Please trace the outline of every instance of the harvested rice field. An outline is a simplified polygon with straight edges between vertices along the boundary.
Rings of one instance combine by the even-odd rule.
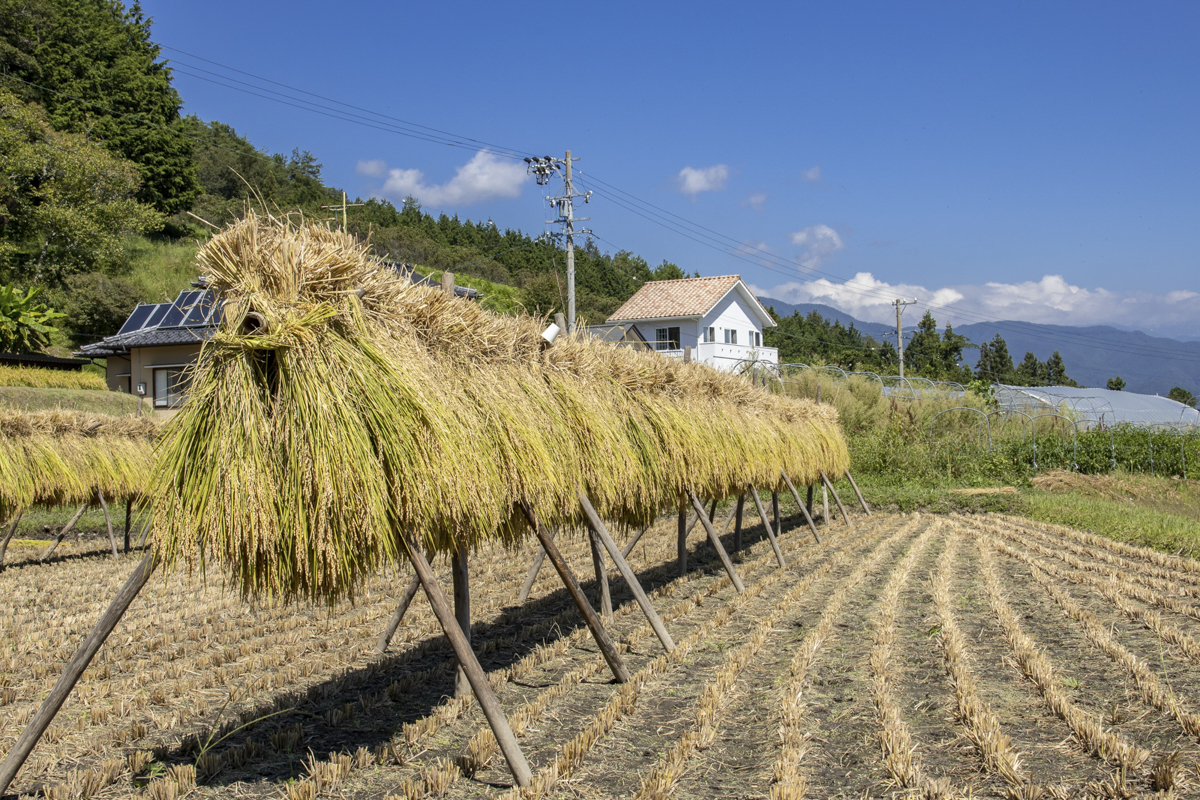
[[[611,577],[615,614],[608,627],[633,677],[617,685],[552,568],[543,568],[527,604],[515,603],[534,550],[482,549],[471,557],[473,643],[534,771],[533,787],[518,793],[477,703],[454,700],[455,660],[426,601],[418,596],[384,656],[372,652],[410,576],[387,574],[369,580],[354,601],[329,605],[252,606],[219,583],[179,573],[155,575],[102,650],[12,786],[21,794],[51,797],[249,798],[600,797],[766,798],[967,797],[1025,798],[1198,796],[1200,787],[1200,563],[1014,517],[856,514],[852,531],[838,520],[822,529],[822,545],[790,517],[779,540],[789,565],[781,570],[760,526],[747,529],[747,547],[733,557],[747,591],[737,594],[702,533],[693,530],[686,576],[675,574],[675,519],[661,519],[629,557],[677,644],[667,655],[614,569]],[[136,562],[95,551],[39,566],[33,546],[10,551],[10,565],[0,576],[0,754],[6,754],[84,635]],[[592,577],[586,537],[564,532],[559,543],[578,576]],[[437,565],[443,587],[451,585],[445,560]],[[596,586],[583,581],[596,606]]]

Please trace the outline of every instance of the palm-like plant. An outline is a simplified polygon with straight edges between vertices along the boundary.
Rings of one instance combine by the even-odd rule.
[[[65,314],[55,311],[39,299],[42,289],[30,288],[24,292],[12,286],[0,285],[0,350],[11,352],[30,352],[43,348],[49,341],[49,336],[55,329],[51,323],[58,319],[64,318]]]

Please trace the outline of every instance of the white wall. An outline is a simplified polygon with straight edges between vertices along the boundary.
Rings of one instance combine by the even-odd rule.
[[[761,334],[762,330],[761,322],[747,301],[736,291],[731,291],[706,315],[700,320],[700,328],[715,327],[715,342],[724,344],[725,340],[724,330],[731,329],[737,331],[737,345],[747,347],[751,345],[749,333],[753,331]]]

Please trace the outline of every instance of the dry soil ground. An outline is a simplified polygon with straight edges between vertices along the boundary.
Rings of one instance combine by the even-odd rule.
[[[823,545],[788,519],[781,541],[789,566],[779,569],[759,527],[748,530],[748,547],[734,558],[747,590],[736,594],[699,529],[692,533],[688,575],[674,574],[674,520],[661,520],[630,557],[678,646],[666,655],[614,570],[612,636],[621,644],[632,681],[616,685],[552,570],[546,566],[527,605],[514,604],[532,552],[481,552],[471,559],[475,646],[536,775],[529,797],[1105,797],[1200,794],[1200,563],[1015,518],[858,514],[852,530],[838,521],[824,530]],[[476,703],[453,700],[454,662],[424,599],[418,597],[386,656],[371,653],[408,575],[381,575],[352,603],[327,608],[250,606],[212,579],[173,573],[153,579],[93,664],[12,788],[53,797],[461,797],[517,795]],[[94,553],[39,566],[32,546],[9,552],[13,564],[0,575],[0,751],[6,753],[84,634],[135,562]],[[584,537],[563,533],[564,552],[580,577],[591,570]]]

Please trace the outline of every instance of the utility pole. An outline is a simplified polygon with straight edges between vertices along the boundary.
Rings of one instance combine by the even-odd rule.
[[[565,240],[568,291],[567,304],[567,333],[573,333],[575,329],[575,281],[574,258],[574,237],[575,233],[590,234],[591,230],[583,229],[577,231],[573,228],[576,221],[588,221],[590,217],[578,218],[573,217],[573,199],[582,197],[585,203],[590,201],[591,191],[581,194],[574,192],[572,172],[572,162],[580,159],[571,157],[571,151],[567,150],[564,160],[547,156],[543,158],[536,157],[523,159],[529,165],[528,171],[534,175],[538,185],[547,185],[551,175],[557,172],[564,177],[564,190],[562,194],[546,199],[557,209],[558,219],[550,220],[546,224],[561,224],[563,228],[561,235]]]
[[[350,207],[356,207],[366,205],[365,203],[347,203],[347,196],[345,190],[342,193],[342,202],[340,206],[334,205],[329,205],[321,206],[322,209],[327,209],[332,210],[335,215],[334,220],[340,207],[342,217],[342,229],[344,234],[346,232],[347,216],[347,209]]]
[[[899,357],[899,378],[904,379],[904,350],[901,317],[902,311],[904,306],[915,304],[916,300],[908,301],[897,298],[893,301],[896,311],[897,346]]]

